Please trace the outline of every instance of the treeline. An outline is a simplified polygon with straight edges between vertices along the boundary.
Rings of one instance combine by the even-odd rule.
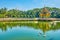
[[[38,15],[42,12],[40,11],[44,8],[36,8],[31,10],[23,11],[16,9],[12,9],[8,10],[7,8],[0,8],[0,18],[40,18],[40,15]],[[54,8],[46,7],[50,12],[51,13],[50,18],[60,18],[60,9],[58,8],[52,7]]]

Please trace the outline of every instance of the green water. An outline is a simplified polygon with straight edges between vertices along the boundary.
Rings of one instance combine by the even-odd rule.
[[[0,40],[60,40],[60,22],[50,21],[50,22],[36,21],[20,21],[16,22],[0,22]]]

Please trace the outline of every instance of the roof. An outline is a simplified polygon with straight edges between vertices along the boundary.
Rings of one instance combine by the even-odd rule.
[[[44,7],[41,12],[42,13],[46,14],[44,13],[50,13],[46,7]]]

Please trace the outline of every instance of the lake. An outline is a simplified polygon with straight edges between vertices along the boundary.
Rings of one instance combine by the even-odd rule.
[[[10,22],[11,21],[7,22],[0,22],[0,40],[60,40],[60,22],[58,21],[18,21],[14,22],[16,21]]]

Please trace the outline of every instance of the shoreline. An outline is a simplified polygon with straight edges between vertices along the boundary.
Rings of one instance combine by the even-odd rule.
[[[0,21],[26,21],[24,20],[29,21],[35,21],[33,20],[38,21],[60,21],[60,18],[0,18]]]

